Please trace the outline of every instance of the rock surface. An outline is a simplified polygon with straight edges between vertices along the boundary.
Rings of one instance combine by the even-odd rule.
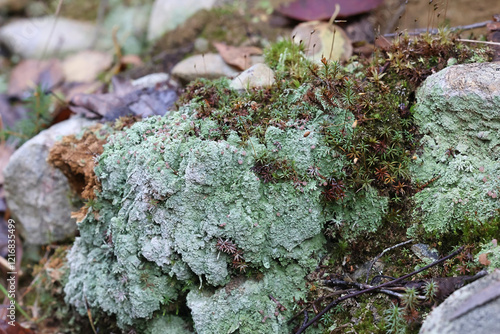
[[[416,256],[420,259],[427,263],[431,263],[438,260],[439,258],[439,254],[436,249],[428,247],[430,246],[428,245],[419,243],[412,246],[411,249]]]
[[[233,79],[230,85],[231,89],[241,90],[250,88],[263,87],[268,87],[272,85],[275,81],[274,73],[271,68],[265,64],[261,63],[252,66]]]
[[[500,313],[500,300],[499,296],[500,286],[500,270],[496,269],[493,273],[474,282],[466,286],[455,292],[449,297],[438,307],[432,311],[425,321],[419,333],[422,334],[459,334],[482,333],[500,333],[500,323],[497,318]]]
[[[174,0],[155,0],[149,21],[148,36],[148,40],[153,40],[159,37],[166,32],[174,29],[198,11],[202,9],[210,9],[216,2],[216,0],[186,0],[182,1]]]
[[[60,240],[73,236],[77,227],[75,223],[71,218],[71,212],[79,209],[71,203],[71,193],[67,179],[61,171],[50,166],[46,161],[50,149],[57,139],[66,135],[79,133],[85,126],[90,126],[93,122],[80,118],[73,118],[57,124],[35,136],[19,148],[13,155],[4,171],[6,193],[9,207],[13,215],[18,219],[22,226],[21,232],[27,244],[41,245]]]
[[[417,92],[418,103],[414,111],[416,125],[420,127],[424,151],[412,166],[414,177],[420,184],[432,181],[414,196],[417,209],[415,213],[422,222],[424,229],[429,232],[442,233],[456,228],[455,224],[469,218],[473,221],[484,222],[495,215],[500,206],[500,178],[500,138],[498,134],[500,130],[500,64],[490,63],[458,65],[448,67],[426,79]]]
[[[192,56],[180,62],[174,66],[171,73],[181,81],[185,82],[189,82],[198,78],[216,79],[222,77],[234,78],[240,73],[237,69],[225,63],[221,56],[217,54],[208,53],[210,54]]]
[[[47,16],[38,18],[22,19],[12,22],[0,28],[0,41],[6,44],[12,51],[24,58],[34,58],[49,57],[56,54],[63,54],[76,51],[88,49],[91,45],[96,32],[96,27],[92,24],[64,18],[56,18],[52,16]]]

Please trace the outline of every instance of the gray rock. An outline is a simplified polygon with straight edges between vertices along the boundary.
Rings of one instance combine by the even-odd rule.
[[[93,40],[97,29],[92,24],[64,18],[57,18],[50,16],[37,18],[23,19],[14,21],[0,28],[0,42],[4,43],[9,47],[11,51],[25,58],[40,58],[43,56],[49,57],[57,53],[61,54],[87,49],[91,46]]]
[[[411,249],[418,258],[424,261],[429,262],[433,262],[438,260],[439,258],[439,254],[436,249],[432,248],[425,244],[416,244],[411,247]]]
[[[170,77],[167,73],[163,73],[162,72],[158,73],[152,73],[132,81],[131,84],[137,89],[153,88],[158,84],[169,82],[170,78]]]
[[[497,197],[500,181],[495,175],[500,175],[500,136],[497,135],[500,129],[500,64],[490,63],[471,64],[450,66],[427,78],[417,91],[417,103],[414,109],[415,122],[423,136],[421,140],[422,150],[411,167],[413,179],[427,181],[440,176],[414,196],[415,206],[414,214],[427,232],[440,234],[458,229],[466,217],[471,217],[474,221],[485,223],[500,210],[500,202]]]
[[[250,88],[259,87],[268,87],[272,85],[275,81],[274,72],[266,64],[260,63],[254,65],[243,72],[239,75],[231,82],[230,87],[234,89],[239,90]]]
[[[148,36],[149,41],[156,39],[166,32],[174,29],[181,24],[198,11],[202,9],[210,9],[215,4],[216,0],[186,0],[182,1],[174,0],[155,0],[149,21]]]
[[[236,77],[240,73],[235,68],[225,63],[221,56],[218,54],[209,53],[204,55],[197,55],[187,58],[176,65],[172,70],[172,75],[184,82],[189,82],[198,78],[216,79],[224,76],[232,78]]]
[[[194,48],[197,53],[206,53],[208,50],[210,45],[208,40],[200,37],[201,38],[197,38],[194,42]]]
[[[26,243],[39,245],[61,240],[72,236],[76,230],[75,221],[71,219],[71,212],[78,210],[71,204],[71,193],[67,179],[61,171],[50,166],[46,161],[50,149],[57,140],[62,136],[79,133],[83,127],[94,124],[93,122],[82,118],[73,118],[57,124],[35,136],[19,148],[12,156],[4,171],[6,195],[9,207],[12,213],[22,226],[21,231]]]
[[[380,274],[382,273],[385,266],[385,264],[380,260],[379,260],[372,264],[372,260],[366,262],[355,270],[355,272],[350,275],[350,278],[354,281],[364,282],[366,278],[368,270],[371,266],[371,273]]]
[[[500,333],[500,321],[497,320],[500,313],[500,298],[498,298],[500,289],[500,270],[496,269],[493,273],[466,286],[461,289],[456,291],[449,297],[427,317],[420,331],[421,334],[462,334],[485,333]]]

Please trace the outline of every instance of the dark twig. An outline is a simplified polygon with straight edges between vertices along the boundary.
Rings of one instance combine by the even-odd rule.
[[[327,306],[320,312],[311,320],[303,324],[295,334],[299,334],[304,332],[309,326],[317,321],[327,312],[336,305],[342,301],[351,298],[358,296],[362,294],[374,291],[391,285],[404,280],[419,273],[448,260],[463,251],[464,247],[462,246],[457,250],[449,255],[426,266],[420,269],[396,279],[392,281],[388,282],[363,290],[341,297],[332,302]]]
[[[373,266],[378,260],[381,257],[387,252],[396,248],[407,244],[412,242],[413,240],[414,239],[410,239],[410,240],[400,243],[385,249],[371,261],[367,271],[366,276],[365,283],[368,283],[369,276],[372,268]]]
[[[308,314],[307,310],[305,310],[303,311],[304,315],[304,321],[302,326],[301,327],[305,326],[307,324],[309,317],[308,319]]]
[[[494,22],[490,20],[491,21],[486,21],[472,24],[468,25],[452,27],[449,30],[453,32],[455,31],[468,30],[484,27],[489,23],[490,23]],[[420,29],[416,29],[412,31],[407,32],[408,35],[412,36],[419,35],[423,33],[428,33],[432,35],[438,34],[439,30],[440,29],[433,28],[435,29],[429,29],[424,28]],[[395,37],[405,33],[402,32],[396,32],[398,33],[393,33],[385,34],[382,36],[387,37]]]

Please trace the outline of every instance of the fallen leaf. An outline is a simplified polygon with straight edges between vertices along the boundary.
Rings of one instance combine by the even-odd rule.
[[[18,322],[14,321],[12,326],[9,322],[3,319],[0,319],[0,334],[34,334],[34,332],[30,329],[25,328],[21,326]],[[7,305],[1,305],[7,307],[9,306]]]
[[[262,54],[262,50],[260,48],[249,46],[251,47],[239,47],[229,46],[223,43],[213,43],[222,58],[227,64],[235,66],[241,70],[245,70],[252,66],[252,62],[250,58],[251,55],[258,55]]]
[[[490,22],[492,23],[487,23],[487,25],[486,26],[489,31],[495,31],[500,30],[500,22]]]
[[[383,3],[383,0],[338,0],[334,1],[328,0],[293,0],[281,5],[277,9],[277,11],[284,15],[300,21],[326,20],[329,19],[335,10],[335,6],[338,2],[340,6],[340,11],[337,17],[347,17],[371,11]]]
[[[87,83],[66,82],[59,88],[54,92],[59,93],[64,97],[66,102],[69,102],[74,97],[79,94],[85,94],[102,93],[105,87],[103,83],[98,81]]]
[[[487,266],[491,264],[491,263],[487,258],[487,254],[485,253],[481,254],[480,254],[479,258],[479,262],[483,265]]]
[[[7,91],[8,95],[20,98],[26,97],[24,93],[36,87],[35,86],[40,85],[44,91],[50,90],[60,84],[64,79],[63,69],[60,61],[56,59],[49,60],[23,60],[12,70]]]
[[[113,82],[115,88],[112,93],[100,94],[76,94],[70,103],[70,109],[75,113],[80,114],[87,118],[102,118],[109,121],[125,116],[136,116],[147,117],[155,115],[164,115],[168,110],[172,108],[178,97],[177,86],[168,82],[158,83],[153,87],[136,88],[129,82],[125,83],[115,79]]]
[[[353,50],[351,42],[344,30],[338,26],[330,24],[326,22],[313,21],[302,23],[295,27],[292,33],[294,42],[298,44],[302,43],[306,48],[306,55],[311,59],[318,62],[324,57],[328,60],[346,60],[351,57]]]
[[[138,55],[128,54],[130,55],[125,55],[121,57],[120,61],[122,65],[133,65],[138,67],[143,65],[143,63],[139,56]]]
[[[67,82],[78,82],[87,83],[95,81],[100,73],[111,67],[113,59],[112,55],[104,52],[88,50],[77,53],[66,58],[62,64],[64,75]]]
[[[375,47],[378,48],[379,48],[385,51],[389,50],[392,44],[392,42],[390,41],[385,37],[381,35],[375,38]]]

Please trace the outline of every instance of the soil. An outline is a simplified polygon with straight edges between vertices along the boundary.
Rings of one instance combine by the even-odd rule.
[[[378,24],[374,27],[382,33],[387,33],[394,32],[397,27],[399,31],[406,29],[411,30],[425,28],[435,28],[445,23],[452,27],[461,26],[491,20],[493,14],[500,13],[500,1],[496,0],[479,0],[472,2],[468,0],[410,0],[406,1],[398,0],[386,0],[384,5],[377,10],[376,15]],[[484,28],[472,31],[476,34],[485,34]]]

